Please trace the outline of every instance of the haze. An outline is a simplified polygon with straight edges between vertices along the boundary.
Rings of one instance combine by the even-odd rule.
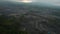
[[[38,4],[42,3],[46,4],[50,4],[56,6],[60,6],[60,0],[29,0],[33,2],[31,3],[36,2],[40,2]],[[0,0],[1,1],[10,1],[17,2],[22,0]]]

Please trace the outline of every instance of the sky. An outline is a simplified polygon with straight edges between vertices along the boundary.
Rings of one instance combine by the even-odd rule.
[[[60,0],[30,0],[33,2],[45,3],[51,4],[56,6],[60,6]],[[2,0],[4,1],[17,1],[17,2],[22,0]],[[1,0],[0,0],[0,1],[1,1]]]

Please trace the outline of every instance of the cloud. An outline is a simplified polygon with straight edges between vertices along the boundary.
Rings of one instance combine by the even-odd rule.
[[[60,0],[31,0],[34,2],[46,3],[47,5],[47,3],[50,4],[57,6],[60,6]],[[19,0],[0,0],[1,1],[21,1]]]
[[[42,3],[46,3],[51,4],[56,6],[60,6],[60,0],[33,0],[33,1]]]

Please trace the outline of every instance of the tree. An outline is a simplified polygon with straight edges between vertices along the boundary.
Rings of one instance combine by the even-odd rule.
[[[25,31],[20,31],[19,28],[20,30],[20,25],[21,21],[23,21],[22,17],[23,18],[22,16],[19,23],[19,21],[17,21],[16,17],[12,16],[8,16],[2,15],[0,17],[0,26],[1,24],[0,29],[0,33],[3,34],[22,34],[20,33],[25,34],[26,33],[27,34],[27,32]],[[19,20],[19,19],[18,18],[18,20]]]

